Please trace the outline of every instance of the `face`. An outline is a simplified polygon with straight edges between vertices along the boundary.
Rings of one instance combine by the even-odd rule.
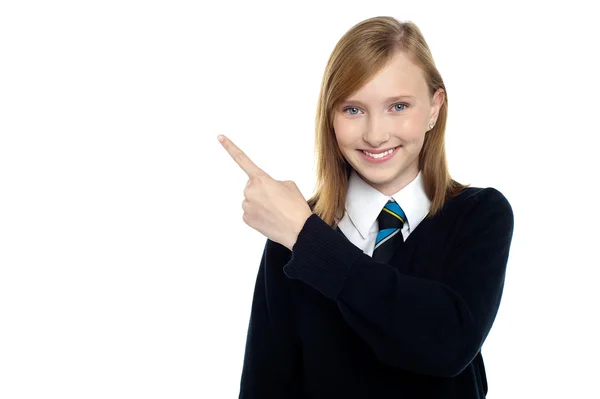
[[[397,52],[390,63],[361,88],[333,110],[333,123],[336,139],[340,149],[345,158],[359,175],[370,185],[386,195],[394,194],[411,182],[417,175],[420,169],[418,160],[430,123],[435,123],[443,100],[443,90],[439,89],[431,100],[421,69],[415,65],[401,52]],[[364,150],[375,155],[365,154]]]

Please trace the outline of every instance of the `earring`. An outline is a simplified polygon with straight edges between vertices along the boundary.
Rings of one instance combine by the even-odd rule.
[[[435,123],[430,123],[432,124],[429,124],[430,131],[435,125]]]

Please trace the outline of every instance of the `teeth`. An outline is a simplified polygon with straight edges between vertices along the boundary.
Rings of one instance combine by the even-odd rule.
[[[395,150],[393,149],[392,149],[385,152],[378,154],[373,154],[363,150],[362,152],[376,159],[382,158],[390,154]]]

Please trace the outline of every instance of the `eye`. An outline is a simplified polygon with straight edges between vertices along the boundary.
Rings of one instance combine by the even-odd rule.
[[[354,107],[347,107],[343,109],[342,112],[346,113],[346,111],[351,110],[355,111],[354,110],[358,111],[358,108]],[[359,113],[350,112],[349,115],[356,115]]]
[[[354,116],[359,114],[360,109],[356,107],[353,107],[349,106],[351,107],[346,107],[341,111],[344,113]],[[402,111],[409,107],[409,104],[403,103],[398,103],[393,105],[394,110],[398,111]],[[346,111],[351,111],[349,112]]]
[[[405,103],[398,103],[394,105],[394,109],[400,111],[405,110],[403,109],[408,108],[409,105]],[[400,106],[405,107],[401,109],[395,108],[399,106]]]

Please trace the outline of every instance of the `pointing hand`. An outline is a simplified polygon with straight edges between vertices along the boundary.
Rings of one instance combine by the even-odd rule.
[[[244,199],[241,205],[244,211],[243,218],[244,222],[271,240],[281,244],[291,250],[297,239],[299,233],[312,212],[301,192],[293,181],[279,181],[274,179],[250,160],[248,156],[229,139],[220,135],[223,139],[221,143],[225,149],[233,159],[247,175],[249,179],[244,190]]]

